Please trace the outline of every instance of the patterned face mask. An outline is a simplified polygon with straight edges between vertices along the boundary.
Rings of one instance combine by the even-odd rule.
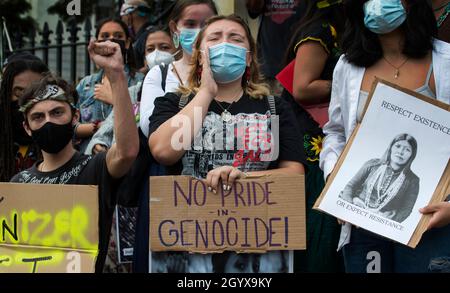
[[[62,88],[57,85],[53,84],[49,84],[42,90],[38,91],[34,97],[30,100],[20,107],[20,112],[25,113],[29,110],[36,104],[41,101],[48,100],[53,100],[65,102],[69,103],[72,108],[75,108],[74,98],[66,94]]]

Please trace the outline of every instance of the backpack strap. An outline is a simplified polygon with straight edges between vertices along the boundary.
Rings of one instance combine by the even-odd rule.
[[[276,107],[275,100],[274,96],[270,95],[268,96],[267,97],[267,102],[268,102],[271,115],[275,115],[277,114],[276,111]]]
[[[161,87],[165,93],[166,84],[166,81],[168,73],[168,68],[169,66],[165,64],[161,64],[163,65],[159,65],[159,67],[161,71]]]
[[[185,96],[181,96],[180,99],[179,104],[178,106],[181,111],[186,105],[187,105],[189,101],[189,97]]]

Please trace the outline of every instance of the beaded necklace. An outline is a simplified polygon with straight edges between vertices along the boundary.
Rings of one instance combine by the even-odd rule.
[[[440,17],[438,18],[437,23],[438,29],[446,19],[448,15],[450,12],[450,2],[448,3],[447,3],[444,11]]]

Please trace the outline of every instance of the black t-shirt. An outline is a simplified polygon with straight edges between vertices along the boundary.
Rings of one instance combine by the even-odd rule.
[[[294,114],[285,101],[275,97],[276,119],[271,119],[270,107],[267,98],[259,99],[254,99],[245,94],[240,99],[232,104],[221,102],[221,108],[216,101],[212,101],[207,114],[203,121],[202,130],[198,132],[191,149],[186,152],[181,160],[182,169],[181,174],[205,178],[208,172],[220,166],[233,166],[243,171],[259,171],[277,167],[278,161],[293,161],[305,163],[305,159],[301,146],[301,137],[296,126]],[[161,125],[179,112],[179,95],[167,92],[166,96],[155,99],[155,109],[150,119],[149,134],[153,133]],[[223,121],[221,117],[223,109],[227,109],[233,115],[231,121],[227,122]],[[277,136],[275,130],[279,130],[278,143],[276,143]]]
[[[286,50],[289,44],[291,38],[296,28],[295,25],[305,13],[306,7],[306,1],[300,0],[266,0],[263,12],[257,40],[259,61],[261,65],[262,72],[264,76],[273,79],[281,71]],[[255,18],[259,15],[249,12],[251,18]]]
[[[12,178],[10,182],[19,183],[42,184],[60,184],[83,185],[97,185],[99,190],[99,254],[95,266],[95,271],[101,274],[105,260],[108,247],[110,233],[111,229],[112,217],[117,200],[116,189],[116,185],[117,181],[108,173],[106,162],[106,153],[101,153],[94,156],[83,155],[77,152],[65,165],[51,172],[41,172],[36,168],[42,161],[37,162],[30,169],[23,171]]]

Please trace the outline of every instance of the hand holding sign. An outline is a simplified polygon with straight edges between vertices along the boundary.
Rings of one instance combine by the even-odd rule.
[[[224,191],[230,191],[232,186],[236,179],[245,178],[245,173],[234,167],[230,166],[223,166],[210,171],[207,175],[206,182],[208,186],[208,190],[213,192],[213,193],[217,194],[217,189],[218,191],[221,183]]]
[[[212,252],[229,250],[240,251],[264,251],[305,249],[305,233],[304,176],[283,176],[268,176],[260,178],[237,180],[228,188],[216,190],[216,196],[208,191],[207,184],[202,180],[184,176],[167,176],[151,177],[150,182],[151,187],[150,192],[150,243],[152,251],[171,251]],[[222,177],[217,177],[218,182]]]
[[[431,204],[419,210],[423,214],[431,214],[431,218],[429,224],[428,222],[427,230],[429,230],[433,228],[438,228],[443,227],[450,224],[450,202],[443,202],[436,204]]]

